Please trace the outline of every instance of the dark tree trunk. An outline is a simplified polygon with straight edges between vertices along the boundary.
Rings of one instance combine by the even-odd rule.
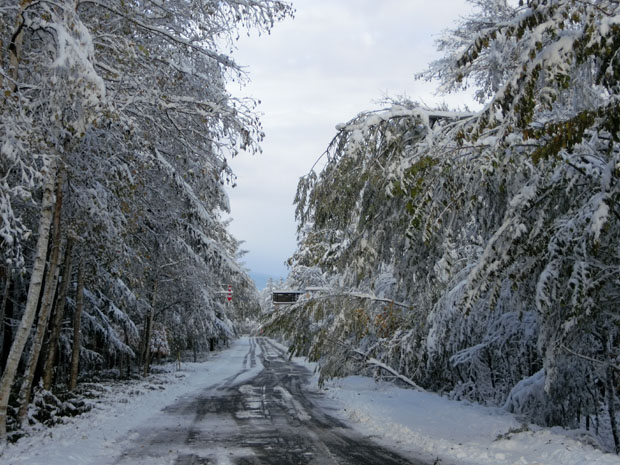
[[[608,365],[606,372],[606,389],[608,411],[610,419],[610,425],[616,454],[620,454],[620,439],[617,422],[615,404],[615,382],[613,368]]]
[[[4,291],[2,295],[2,299],[0,303],[0,348],[3,344],[4,338],[4,325],[5,313],[7,305],[9,292],[10,292],[11,276],[10,270],[6,269],[5,279],[4,284]]]
[[[128,354],[123,354],[122,356],[121,354],[122,360],[125,360],[126,364],[125,368],[126,370],[125,377],[126,379],[130,379],[131,375],[131,369],[132,357]],[[129,348],[131,345],[127,330],[128,329],[124,328],[124,333],[125,343]],[[123,377],[123,371],[121,368],[120,373],[121,373],[121,377]]]
[[[143,369],[143,376],[145,377],[148,375],[150,367],[151,352],[150,347],[151,343],[152,329],[154,317],[154,310],[151,305],[145,324],[144,339],[144,346]]]
[[[143,375],[145,378],[148,374],[150,369],[151,355],[151,342],[154,319],[155,313],[156,297],[158,286],[157,280],[155,280],[153,285],[150,306],[149,312],[146,318],[144,336],[143,341],[144,345],[143,350]]]
[[[11,347],[13,335],[12,327],[10,323],[14,316],[14,304],[17,300],[18,293],[17,290],[18,288],[17,281],[14,281],[8,291],[12,294],[12,299],[7,299],[6,303],[4,307],[3,317],[0,321],[0,325],[2,326],[2,338],[0,360],[0,372],[4,371],[8,355]]]
[[[70,236],[67,241],[64,263],[62,281],[56,303],[56,308],[54,318],[52,324],[48,347],[48,351],[44,366],[43,383],[45,390],[51,389],[58,348],[58,344],[62,322],[64,315],[66,299],[71,278],[72,265],[71,260],[73,245],[73,240]]]
[[[81,317],[83,308],[84,296],[84,264],[81,260],[78,269],[76,302],[76,306],[73,318],[73,340],[69,386],[69,390],[74,390],[77,385],[77,381],[79,366],[79,360],[81,345]]]

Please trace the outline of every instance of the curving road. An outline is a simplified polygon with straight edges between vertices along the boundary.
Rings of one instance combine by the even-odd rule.
[[[266,464],[277,465],[336,464],[387,465],[426,465],[422,462],[403,457],[372,442],[329,415],[326,408],[320,405],[320,394],[308,391],[304,387],[311,374],[308,369],[289,361],[286,353],[267,338],[248,338],[247,351],[241,360],[239,370],[222,383],[208,387],[201,393],[165,408],[161,413],[165,418],[160,421],[155,420],[139,431],[134,446],[123,453],[116,463],[120,465],[157,464],[193,465],[204,464],[230,464],[243,465]]]

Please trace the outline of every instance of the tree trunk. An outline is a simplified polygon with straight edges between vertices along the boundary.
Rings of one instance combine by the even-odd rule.
[[[153,285],[152,293],[149,312],[145,326],[144,348],[143,371],[143,376],[145,377],[148,375],[150,367],[150,360],[151,356],[150,343],[152,335],[152,330],[154,318],[155,309],[156,297],[158,286],[157,277]]]
[[[73,237],[68,237],[67,242],[63,271],[63,279],[60,288],[59,294],[56,303],[56,308],[51,330],[48,347],[48,351],[44,367],[43,383],[44,389],[49,390],[52,384],[54,369],[58,348],[58,344],[62,322],[64,315],[66,299],[71,276],[72,266],[71,260],[73,245]]]
[[[611,430],[616,454],[620,454],[620,439],[617,422],[615,406],[615,385],[613,368],[609,365],[606,370],[606,384],[607,404],[610,421]]]
[[[56,199],[53,220],[53,230],[52,247],[50,255],[48,268],[44,286],[43,297],[41,301],[38,320],[35,334],[26,365],[26,369],[19,394],[19,404],[18,421],[20,425],[26,417],[35,373],[53,304],[58,282],[61,239],[60,223],[61,218],[63,179],[62,170],[60,170],[56,187]]]
[[[146,377],[149,372],[150,360],[151,356],[150,343],[152,333],[152,329],[154,317],[154,309],[151,305],[146,323],[145,334],[144,344],[145,343],[144,355],[143,376]]]
[[[13,30],[13,34],[9,46],[7,47],[9,52],[9,65],[10,87],[11,91],[15,92],[17,88],[17,84],[19,75],[19,65],[21,61],[21,54],[23,43],[24,16],[23,14],[25,10],[32,2],[32,0],[20,0],[19,5],[19,12],[16,17],[17,21]],[[2,84],[2,77],[0,77],[0,84]]]
[[[131,357],[127,354],[121,354],[121,361],[126,361],[126,367],[125,365],[126,372],[124,375],[123,372],[122,365],[119,371],[121,379],[124,377],[126,379],[130,379],[131,375]],[[125,325],[124,330],[124,340],[125,344],[129,347],[131,345],[130,342],[127,330]]]
[[[16,275],[12,283],[12,289],[9,290],[12,294],[12,298],[8,300],[5,308],[4,321],[2,322],[3,326],[3,337],[0,356],[0,372],[4,371],[10,350],[14,332],[11,322],[15,313],[15,302],[19,301],[18,295],[22,287],[22,280],[20,276]]]
[[[15,336],[0,383],[0,448],[6,444],[6,421],[10,390],[14,380],[20,360],[34,321],[45,269],[45,264],[49,240],[50,229],[54,212],[54,189],[57,173],[57,161],[54,157],[50,163],[43,191],[42,206],[38,230],[38,237],[35,251],[35,255],[24,312]]]
[[[6,279],[2,301],[0,305],[0,348],[3,344],[5,334],[4,327],[5,313],[8,300],[8,295],[10,290],[11,278],[11,273],[9,269],[7,269]]]
[[[73,318],[73,340],[71,364],[71,371],[69,385],[69,390],[74,390],[77,385],[77,380],[79,365],[79,360],[81,345],[81,317],[83,308],[84,294],[84,265],[83,260],[79,263],[77,285],[76,306]]]

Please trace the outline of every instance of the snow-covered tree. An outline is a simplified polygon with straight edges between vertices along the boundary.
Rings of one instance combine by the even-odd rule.
[[[369,358],[380,361],[419,385],[459,397],[504,406],[546,424],[589,425],[603,407],[610,422],[608,443],[620,446],[615,414],[616,382],[618,281],[620,277],[618,156],[618,53],[620,30],[620,6],[614,1],[533,0],[528,2],[475,0],[479,12],[439,40],[445,57],[432,64],[423,77],[439,79],[444,92],[473,86],[484,109],[476,113],[429,111],[403,101],[384,111],[361,115],[343,126],[329,148],[325,170],[301,179],[296,200],[301,242],[291,264],[320,267],[333,289],[329,294],[303,301],[271,317],[271,327],[288,332],[296,349],[321,361],[327,377],[367,368]],[[380,316],[385,305],[379,297],[401,304],[396,316]]]
[[[428,76],[442,77],[444,85],[455,87],[483,82],[487,92],[478,95],[489,99],[480,115],[462,129],[455,139],[463,145],[474,144],[481,158],[471,168],[489,173],[485,178],[495,181],[508,195],[502,219],[492,230],[482,254],[469,275],[464,303],[467,308],[489,289],[499,289],[505,281],[534,296],[540,327],[538,346],[544,361],[545,389],[560,405],[551,422],[567,423],[580,416],[576,406],[587,397],[595,378],[607,379],[604,368],[614,362],[617,350],[614,346],[616,328],[599,326],[617,303],[616,288],[620,271],[618,249],[618,131],[618,38],[620,31],[620,8],[616,2],[533,1],[511,8],[500,2],[479,2],[483,7],[494,4],[498,13],[490,18],[471,19],[453,34],[460,39],[447,44],[448,56],[431,66]],[[579,366],[579,384],[562,373]],[[599,366],[579,363],[581,355],[598,361]]]
[[[48,249],[62,245],[69,235],[80,239],[72,254],[66,254],[86,272],[80,344],[85,362],[113,364],[139,354],[146,368],[153,347],[153,334],[179,341],[169,329],[171,317],[182,321],[198,314],[200,337],[234,332],[230,316],[218,311],[213,293],[223,278],[231,275],[240,283],[251,282],[237,260],[236,244],[221,221],[220,212],[229,209],[223,185],[234,177],[225,159],[243,150],[258,151],[263,134],[251,100],[235,100],[226,90],[226,82],[246,79],[240,67],[222,50],[232,47],[239,31],[247,27],[269,32],[274,23],[291,13],[290,6],[277,0],[205,1],[138,2],[107,1],[3,2],[0,6],[0,151],[0,249],[3,313],[10,289],[18,298],[10,305],[14,318],[21,318],[21,326],[5,338],[13,340],[4,369],[0,394],[0,434],[3,438],[9,392],[35,318],[40,293],[55,291],[55,283],[48,279],[43,292],[41,286]],[[63,193],[62,220],[54,227],[52,244],[48,239],[54,210],[56,179],[67,179],[60,187]],[[67,334],[58,334],[59,349],[68,351],[72,340]],[[23,277],[29,286],[27,299],[17,287]],[[57,305],[55,321],[62,320],[61,305]],[[75,381],[76,362],[72,364],[72,386]],[[35,250],[35,257],[25,251]]]

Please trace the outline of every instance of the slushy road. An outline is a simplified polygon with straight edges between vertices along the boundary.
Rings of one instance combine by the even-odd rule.
[[[307,368],[289,361],[286,352],[266,338],[244,338],[242,345],[235,344],[236,356],[230,356],[230,363],[238,363],[238,370],[222,382],[210,386],[165,408],[150,422],[139,429],[131,447],[125,450],[116,463],[120,465],[155,464],[193,465],[220,464],[251,465],[258,464],[283,465],[314,465],[349,464],[372,465],[428,465],[423,462],[404,457],[373,442],[357,433],[330,415],[321,394],[304,389],[311,374]]]

